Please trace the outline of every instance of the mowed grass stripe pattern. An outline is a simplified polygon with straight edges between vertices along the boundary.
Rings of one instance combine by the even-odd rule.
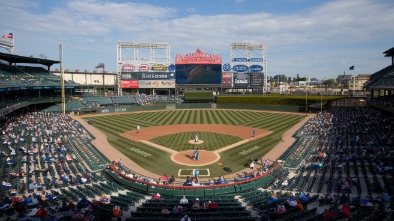
[[[123,132],[135,129],[137,125],[144,127],[158,126],[163,125],[186,124],[217,124],[240,125],[248,126],[265,129],[272,130],[276,128],[280,125],[280,122],[287,121],[290,119],[294,119],[299,120],[303,116],[297,115],[274,113],[246,111],[218,110],[180,110],[176,111],[143,112],[135,114],[110,115],[104,116],[99,116],[100,120],[110,123],[117,124],[117,131]],[[93,119],[98,117],[90,117]]]
[[[204,132],[198,131],[200,132],[186,132],[157,137],[150,140],[152,142],[169,148],[178,151],[183,151],[193,149],[197,147],[202,150],[212,151],[220,148],[237,142],[243,140],[239,137],[233,136],[225,134],[214,133],[210,132]],[[201,144],[189,144],[189,140],[193,140],[196,134],[198,135],[199,139],[205,142]]]
[[[205,123],[216,124],[233,124],[265,129],[273,131],[274,133],[265,137],[222,152],[220,161],[231,168],[234,173],[245,168],[244,166],[252,156],[258,158],[262,157],[277,144],[281,141],[283,133],[301,120],[305,116],[301,115],[237,110],[182,110],[147,112],[142,112],[127,114],[99,116],[90,116],[92,125],[103,131],[108,137],[109,143],[144,168],[157,174],[177,174],[178,168],[196,168],[194,167],[180,166],[171,161],[168,153],[141,143],[134,142],[130,140],[120,137],[119,134],[136,128],[138,124],[142,128],[147,127],[175,124],[201,124]],[[185,133],[185,137],[173,138],[170,136],[164,136],[169,140],[163,142],[178,142],[179,147],[179,144],[194,138],[195,133],[191,134]],[[204,167],[209,168],[213,177],[226,174],[221,167],[213,164]],[[127,149],[132,147],[150,154],[150,157],[144,157]],[[246,150],[247,154],[239,154],[245,152]],[[257,150],[249,151],[252,148]],[[260,148],[254,148],[256,146]]]

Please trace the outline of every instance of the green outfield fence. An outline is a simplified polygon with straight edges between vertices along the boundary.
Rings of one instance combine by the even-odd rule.
[[[141,106],[123,107],[110,107],[92,108],[88,113],[105,113],[128,112],[143,111],[160,110],[164,110],[185,109],[234,109],[257,110],[277,111],[292,112],[305,112],[305,107],[295,106],[270,106],[248,105],[221,104],[211,103],[184,103],[180,104],[166,104]]]

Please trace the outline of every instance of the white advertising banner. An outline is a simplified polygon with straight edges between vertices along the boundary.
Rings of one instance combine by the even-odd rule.
[[[175,88],[175,80],[140,80],[138,81],[139,85],[139,88]]]

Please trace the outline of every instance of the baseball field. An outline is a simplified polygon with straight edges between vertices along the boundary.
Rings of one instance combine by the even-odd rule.
[[[106,134],[108,141],[112,146],[145,169],[157,174],[164,174],[177,176],[193,169],[200,169],[204,174],[208,173],[209,177],[224,176],[230,174],[222,168],[227,167],[231,168],[232,173],[245,169],[250,158],[261,158],[281,141],[283,133],[303,119],[305,115],[285,113],[274,113],[259,111],[241,110],[192,109],[194,110],[171,110],[136,112],[124,114],[100,115],[89,116],[92,125]],[[186,154],[182,155],[179,153],[186,153],[195,149],[199,149],[202,153],[209,152],[215,153],[218,158],[207,161],[201,153],[201,162],[207,162],[203,165],[193,164],[195,162]],[[195,135],[198,135],[200,142],[198,144],[193,142]],[[137,124],[142,128],[139,134],[136,130]],[[253,137],[253,129],[257,130],[257,136]],[[172,157],[178,153],[178,162]]]

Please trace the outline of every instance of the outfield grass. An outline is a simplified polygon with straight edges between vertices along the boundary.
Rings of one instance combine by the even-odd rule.
[[[197,147],[201,150],[206,150],[211,151],[219,149],[242,140],[240,137],[223,134],[208,132],[203,132],[200,131],[196,132],[187,132],[168,135],[157,137],[149,141],[169,148],[178,151],[192,150]],[[198,134],[199,140],[203,140],[205,142],[201,144],[190,144],[188,140],[194,140],[195,134]]]
[[[193,169],[198,167],[181,166],[171,161],[170,154],[166,152],[141,143],[132,141],[122,137],[118,134],[135,129],[138,124],[143,128],[155,126],[181,124],[222,124],[247,126],[269,130],[273,133],[265,137],[222,152],[220,162],[231,168],[234,173],[245,168],[245,165],[251,157],[262,157],[282,140],[282,134],[305,117],[304,116],[291,114],[262,112],[243,110],[220,110],[204,109],[202,110],[181,110],[150,112],[140,112],[128,114],[97,116],[90,116],[91,124],[105,133],[110,144],[145,169],[158,174],[178,174],[178,169]],[[209,169],[212,177],[228,174],[222,168],[215,163],[204,167]],[[151,155],[152,156],[146,157],[129,150],[131,147]],[[174,142],[185,142],[178,140]],[[194,135],[192,137],[187,139],[193,139]]]

